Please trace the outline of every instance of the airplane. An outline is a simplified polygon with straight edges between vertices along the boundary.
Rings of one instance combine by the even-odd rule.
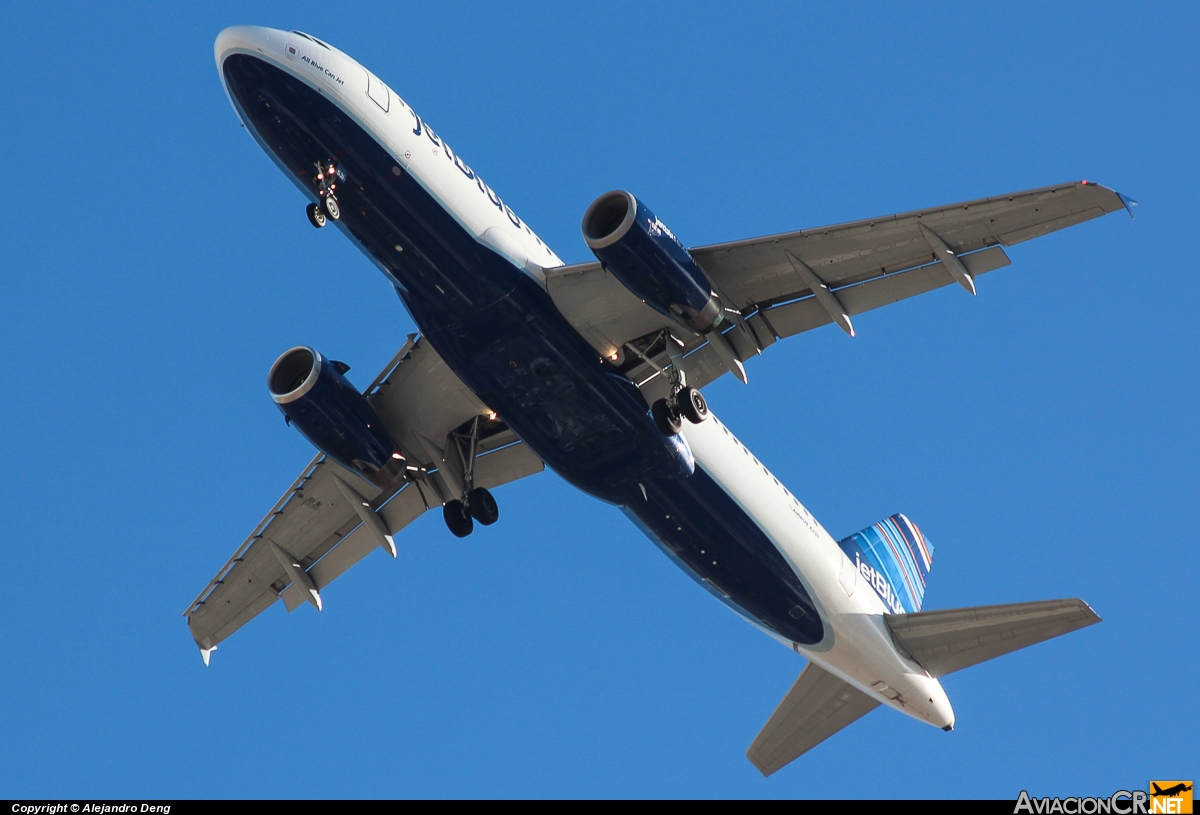
[[[1158,785],[1152,782],[1153,791],[1151,793],[1151,797],[1171,797],[1178,796],[1180,793],[1192,790],[1193,786],[1184,782],[1179,783],[1165,789],[1161,789]]]
[[[1101,621],[1086,602],[1070,599],[931,611],[920,610],[934,550],[914,523],[901,513],[837,541],[709,409],[700,388],[727,373],[747,383],[746,362],[785,338],[832,323],[853,337],[858,314],[954,283],[975,295],[977,277],[1010,264],[1005,247],[1132,206],[1137,203],[1097,183],[1081,181],[868,220],[689,249],[643,201],[622,189],[603,194],[583,213],[582,235],[597,261],[566,265],[438,132],[376,75],[333,46],[303,32],[231,26],[214,43],[219,78],[242,125],[307,199],[306,218],[318,229],[332,224],[384,274],[419,329],[361,393],[345,376],[348,366],[304,345],[285,350],[268,372],[268,391],[287,419],[319,452],[183,614],[206,665],[220,642],[278,600],[290,612],[306,603],[321,611],[330,583],[377,548],[395,558],[397,533],[427,511],[440,510],[451,533],[461,538],[501,517],[492,489],[549,468],[572,485],[620,509],[669,558],[719,601],[809,662],[746,753],[753,765],[768,776],[881,704],[949,732],[956,716],[938,679],[946,674]]]

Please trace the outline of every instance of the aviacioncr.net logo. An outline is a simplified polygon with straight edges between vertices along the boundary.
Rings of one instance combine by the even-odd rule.
[[[1026,790],[1022,790],[1014,809],[1014,815],[1021,813],[1029,813],[1033,815],[1149,815],[1147,804],[1149,796],[1146,792],[1138,790],[1133,791],[1119,790],[1107,798],[1093,797],[1070,797],[1065,799],[1044,797],[1040,798],[1031,798]]]

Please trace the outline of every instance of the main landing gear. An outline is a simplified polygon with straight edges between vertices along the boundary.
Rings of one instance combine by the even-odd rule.
[[[494,498],[487,489],[481,487],[470,490],[462,500],[457,499],[447,502],[443,508],[444,520],[451,533],[460,538],[464,538],[472,533],[475,520],[486,526],[496,523],[499,516],[498,506]]]
[[[708,419],[709,411],[705,398],[697,388],[687,386],[682,354],[683,342],[677,339],[668,331],[664,331],[649,344],[651,348],[660,339],[665,340],[666,351],[670,360],[670,369],[661,366],[649,355],[633,344],[625,344],[628,348],[662,376],[669,377],[670,385],[669,395],[652,403],[651,414],[654,423],[664,435],[673,436],[681,431],[683,418],[696,425]]]
[[[314,179],[319,197],[319,203],[311,203],[306,206],[306,214],[311,224],[317,228],[324,227],[329,220],[336,221],[340,219],[340,208],[334,193],[338,176],[337,167],[332,161],[326,164],[317,161],[315,165],[317,173]]]
[[[487,527],[493,524],[499,519],[499,510],[496,500],[486,488],[474,486],[474,467],[478,451],[481,417],[477,417],[464,427],[451,433],[448,439],[461,464],[461,497],[446,502],[443,507],[444,520],[451,533],[462,539],[473,533],[474,520]],[[454,452],[447,450],[447,466]]]
[[[709,412],[706,401],[700,391],[694,387],[686,386],[668,397],[656,400],[651,407],[651,413],[656,425],[665,435],[672,436],[680,433],[683,418],[694,424],[699,424],[708,418]]]
[[[686,377],[682,365],[681,343],[668,334],[666,341],[667,352],[671,360],[670,377],[671,387],[668,397],[656,400],[651,407],[651,413],[656,425],[663,434],[673,436],[679,433],[682,427],[682,420],[686,418],[692,424],[699,424],[708,418],[709,412],[706,400],[699,390],[686,384]]]

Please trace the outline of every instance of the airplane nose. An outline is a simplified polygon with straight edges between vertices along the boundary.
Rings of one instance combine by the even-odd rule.
[[[232,26],[221,31],[218,35],[214,44],[214,55],[218,68],[229,53],[237,51],[266,54],[271,50],[271,46],[279,32],[273,29],[255,26]]]

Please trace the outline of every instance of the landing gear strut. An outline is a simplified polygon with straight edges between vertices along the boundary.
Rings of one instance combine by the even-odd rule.
[[[337,185],[338,171],[336,164],[331,161],[327,163],[315,162],[317,172],[314,180],[317,186],[317,191],[319,198],[319,203],[310,203],[306,208],[306,213],[310,222],[316,228],[324,227],[328,220],[336,221],[340,219],[340,208],[334,193]]]
[[[450,434],[449,439],[462,464],[462,493],[460,498],[448,501],[443,508],[444,519],[451,533],[460,538],[470,535],[476,521],[485,526],[493,525],[499,519],[499,510],[496,500],[486,488],[474,486],[474,468],[478,450],[481,417],[475,417],[466,430],[458,430]]]
[[[709,413],[706,401],[699,389],[686,385],[686,376],[682,366],[682,354],[679,347],[681,343],[668,333],[666,337],[667,350],[671,360],[671,366],[669,371],[660,367],[644,353],[635,347],[629,346],[636,354],[662,374],[669,376],[671,384],[669,395],[654,402],[651,406],[651,415],[658,429],[667,436],[674,436],[680,432],[683,418],[694,424],[698,424],[708,419]]]

